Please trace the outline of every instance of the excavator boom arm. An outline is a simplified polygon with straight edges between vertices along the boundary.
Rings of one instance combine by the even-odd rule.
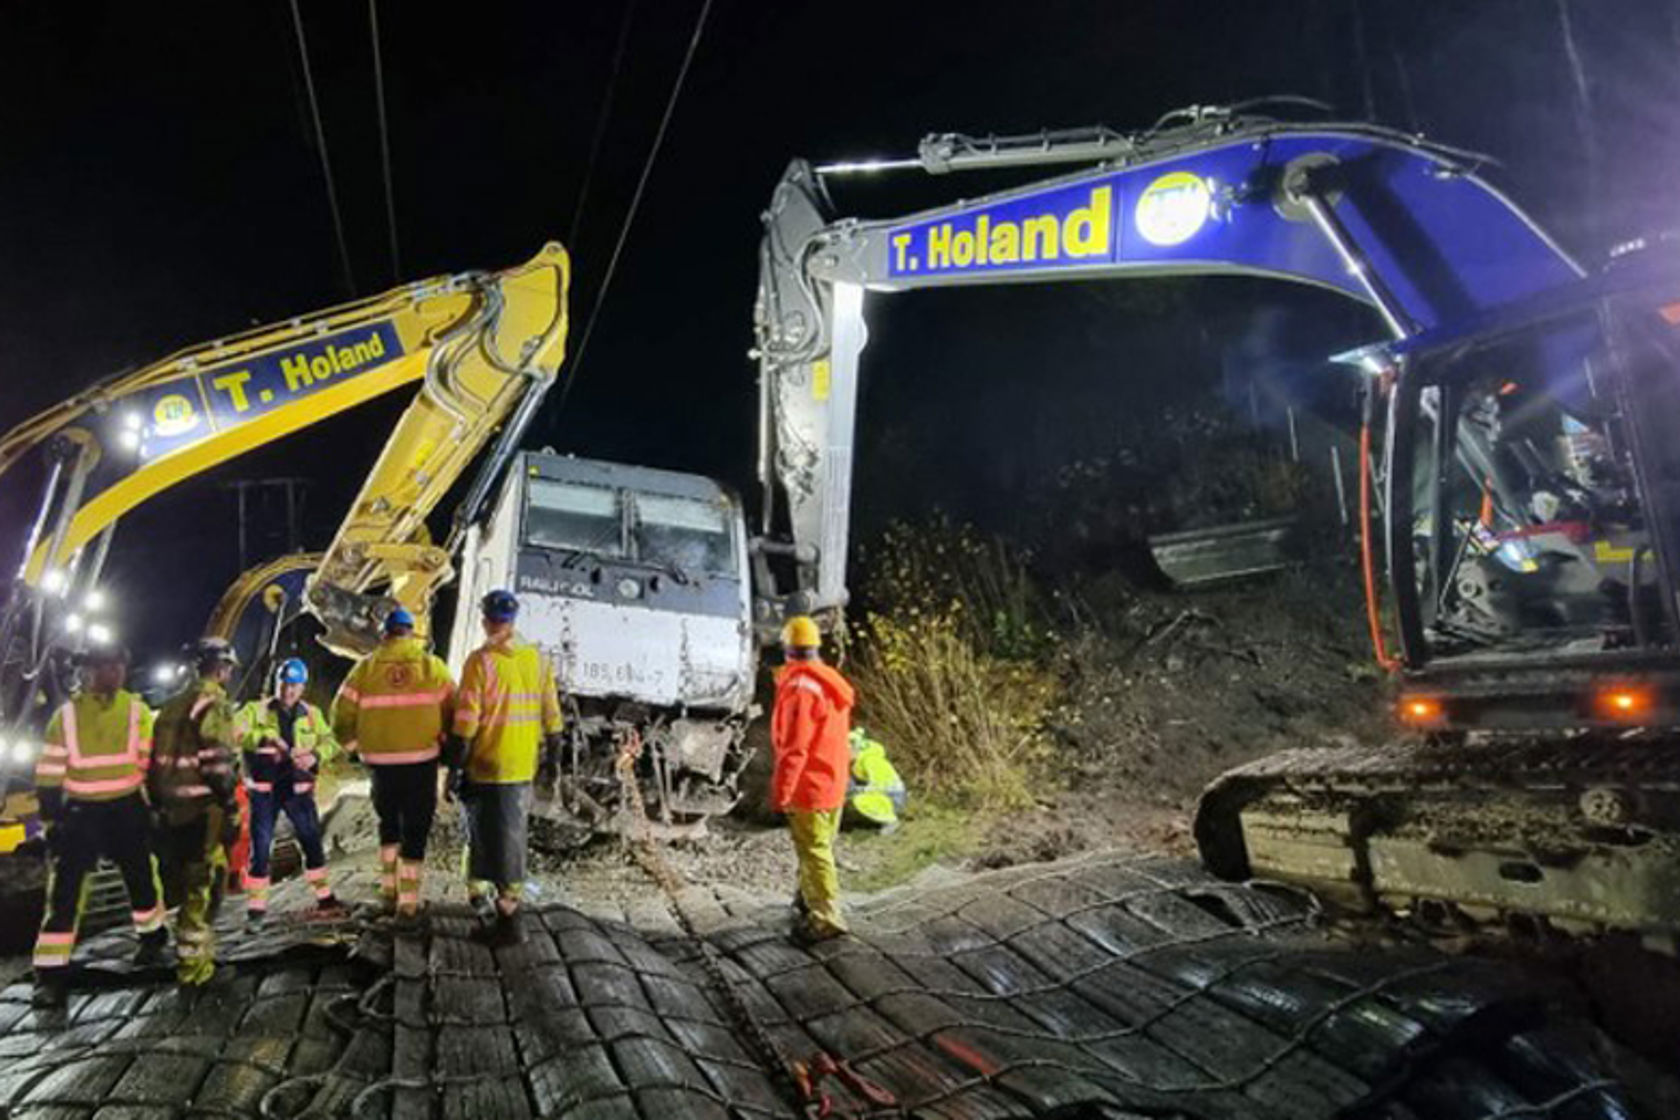
[[[51,449],[54,461],[36,530],[31,533],[19,575],[24,586],[63,592],[75,578],[72,568],[90,542],[104,541],[119,517],[178,482],[405,385],[421,382],[421,391],[403,415],[306,590],[307,606],[323,617],[333,647],[352,653],[394,601],[425,615],[434,588],[450,574],[447,558],[426,536],[425,519],[509,415],[527,416],[554,380],[565,348],[569,259],[563,247],[551,242],[527,263],[498,272],[471,272],[416,282],[388,293],[187,350],[101,384],[0,436],[0,474],[36,448]],[[367,593],[383,587],[389,595],[375,600]]]
[[[801,160],[790,164],[767,209],[755,316],[761,399],[761,472],[767,533],[776,526],[776,497],[784,500],[806,608],[830,609],[843,605],[858,367],[867,335],[864,314],[867,293],[962,285],[1177,274],[1255,274],[1328,288],[1375,307],[1398,338],[1574,281],[1580,269],[1512,203],[1476,174],[1477,157],[1369,125],[1302,125],[1196,109],[1184,127],[1126,136],[1105,130],[975,142],[931,137],[918,160],[886,163],[930,171],[1097,161],[1097,168],[887,221],[835,218],[822,172]],[[830,165],[830,173],[877,170],[865,163]]]

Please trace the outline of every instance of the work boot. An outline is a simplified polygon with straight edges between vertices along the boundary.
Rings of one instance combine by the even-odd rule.
[[[797,916],[802,919],[809,913],[809,909],[802,892],[797,889],[791,903],[791,907]]]
[[[204,980],[193,983],[185,983],[181,986],[190,991],[198,991],[212,995],[219,995],[229,990],[238,976],[237,967],[231,964],[217,964]]]
[[[390,921],[390,928],[394,933],[407,935],[419,932],[422,926],[420,911],[398,909]]]
[[[318,898],[316,904],[317,911],[324,914],[336,915],[346,910],[346,905],[333,894],[329,893]]]
[[[820,925],[808,919],[794,923],[790,933],[790,939],[794,944],[803,948],[809,948],[819,943],[849,936],[849,930],[824,924]]]
[[[165,964],[168,944],[168,934],[166,929],[159,929],[140,935],[138,947],[132,959],[132,963],[136,968],[145,969],[159,968]]]
[[[492,923],[475,932],[475,938],[492,949],[501,949],[510,948],[524,943],[525,934],[518,910],[511,913],[497,912]]]
[[[474,892],[469,894],[469,903],[472,910],[481,923],[488,924],[494,921],[496,916],[496,906],[493,894],[481,892]]]
[[[267,919],[267,910],[248,910],[246,917],[246,930],[254,933],[261,930]]]
[[[67,1004],[68,995],[65,980],[60,977],[50,977],[37,975],[31,998],[32,1007],[44,1010],[63,1009]]]

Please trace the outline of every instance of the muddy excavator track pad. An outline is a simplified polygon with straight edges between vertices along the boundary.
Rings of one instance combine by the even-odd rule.
[[[489,1120],[496,1117],[687,1118],[910,1115],[965,1120],[1022,1116],[1268,1120],[1512,1117],[1588,1120],[1637,1116],[1596,1060],[1590,1030],[1557,1015],[1512,973],[1485,961],[1339,948],[1315,930],[1311,901],[1291,891],[1217,883],[1191,866],[1109,853],[879,896],[855,913],[856,936],[798,949],[786,937],[786,920],[745,922],[714,902],[699,941],[550,906],[523,915],[524,942],[494,950],[475,940],[468,912],[437,905],[417,933],[363,930],[354,948],[334,944],[310,923],[278,923],[252,938],[230,931],[226,953],[246,960],[225,990],[186,994],[156,981],[77,988],[64,1012],[31,1010],[27,985],[0,992],[0,1103],[9,1115],[69,1120],[216,1117]],[[721,970],[735,989],[727,1000],[714,987]]]

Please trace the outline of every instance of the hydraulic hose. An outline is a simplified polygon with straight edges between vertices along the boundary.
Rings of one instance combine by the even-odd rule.
[[[1368,624],[1375,660],[1383,670],[1392,672],[1400,666],[1400,660],[1388,653],[1380,617],[1380,605],[1375,570],[1374,553],[1371,535],[1372,472],[1370,456],[1371,443],[1370,422],[1368,418],[1361,424],[1359,445],[1360,463],[1359,507],[1361,563]]]

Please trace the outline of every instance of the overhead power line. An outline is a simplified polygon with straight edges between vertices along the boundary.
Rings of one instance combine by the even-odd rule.
[[[571,390],[582,374],[584,357],[649,180],[680,97],[688,73],[696,53],[713,1],[705,0],[696,20],[689,44],[669,97],[660,123],[642,170],[582,335],[574,358],[570,377],[566,378],[555,406],[555,415],[562,411]]]
[[[585,172],[567,235],[567,244],[575,250],[581,221],[615,100],[616,92],[636,8],[636,0],[631,0],[626,6],[612,63],[611,71],[586,162]]]
[[[340,209],[309,58],[307,43],[298,0],[289,0],[301,59],[305,87],[320,157],[342,270],[350,295],[355,296],[357,291],[347,247],[344,226]]]
[[[393,282],[400,282],[403,274],[402,269],[396,215],[394,205],[394,191],[384,87],[378,14],[378,0],[369,0],[369,11],[376,98],[379,127],[383,178],[393,276]]]

